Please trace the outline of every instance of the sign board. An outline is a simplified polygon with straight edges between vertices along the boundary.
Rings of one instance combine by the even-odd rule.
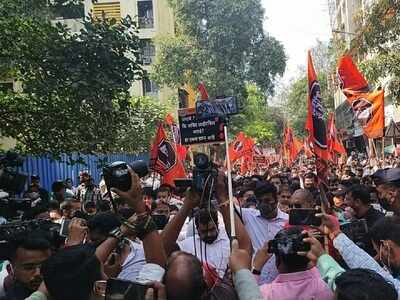
[[[227,116],[237,114],[239,113],[238,103],[237,102],[237,98],[232,96],[232,97],[219,98],[212,100],[202,100],[196,102],[196,113],[198,118],[201,119],[210,117],[215,116]]]
[[[194,108],[190,108],[186,109],[181,109],[178,111],[179,123],[181,137],[181,141],[182,145],[204,144],[209,143],[219,143],[225,141],[224,133],[225,119],[219,116],[215,116],[206,118],[198,119]]]

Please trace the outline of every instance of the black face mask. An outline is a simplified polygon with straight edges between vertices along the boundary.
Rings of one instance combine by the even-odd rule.
[[[157,227],[157,230],[163,230],[168,223],[169,219],[169,217],[165,215],[159,214],[155,215],[152,215],[152,218]]]
[[[262,217],[268,218],[271,214],[276,208],[275,206],[270,204],[270,203],[259,202],[257,205],[257,208],[260,212]]]

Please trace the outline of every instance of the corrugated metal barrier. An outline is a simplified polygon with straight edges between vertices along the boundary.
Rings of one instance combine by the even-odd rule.
[[[148,161],[148,154],[139,155],[121,154],[117,154],[101,155],[97,156],[93,155],[79,155],[75,154],[70,156],[62,155],[60,160],[53,160],[47,157],[26,156],[23,166],[19,170],[28,174],[29,176],[34,175],[40,176],[41,186],[50,192],[52,183],[57,180],[64,180],[67,178],[71,178],[75,187],[79,184],[78,178],[80,170],[88,170],[90,173],[96,184],[100,181],[100,173],[102,172],[102,168],[105,164],[116,161],[124,161],[128,163],[138,160],[143,160]],[[72,164],[71,161],[78,161],[78,160],[86,162],[85,164],[81,163]],[[30,176],[27,181],[28,185],[30,182]]]

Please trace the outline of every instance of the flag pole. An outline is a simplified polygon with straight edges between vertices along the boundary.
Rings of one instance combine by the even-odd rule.
[[[235,222],[235,216],[233,198],[232,178],[231,169],[231,163],[229,153],[229,149],[228,132],[227,127],[225,124],[224,129],[225,140],[226,152],[227,167],[228,187],[228,194],[230,206],[229,205],[230,211],[230,219],[231,235],[231,239],[233,239],[236,237]]]

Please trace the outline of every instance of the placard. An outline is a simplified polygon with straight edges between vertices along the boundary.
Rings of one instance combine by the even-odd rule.
[[[238,103],[237,102],[237,98],[232,96],[233,97],[218,98],[211,100],[201,100],[196,102],[196,113],[199,119],[208,118],[214,116],[225,116],[234,115],[239,113]]]
[[[182,145],[204,144],[211,143],[219,143],[225,141],[224,132],[225,121],[223,117],[218,116],[207,118],[198,119],[196,115],[196,111],[193,107],[188,109],[181,109],[178,111],[181,140]]]

